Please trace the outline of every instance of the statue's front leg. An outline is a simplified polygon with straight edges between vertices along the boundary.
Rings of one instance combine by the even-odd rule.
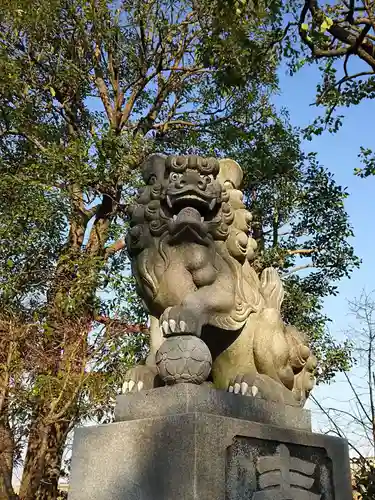
[[[201,333],[202,327],[209,322],[210,315],[221,313],[225,313],[231,311],[234,301],[234,294],[232,288],[228,283],[225,289],[225,283],[218,282],[208,287],[202,287],[193,292],[188,293],[180,305],[167,308],[160,318],[160,326],[165,336],[181,334],[188,334],[200,337]]]
[[[192,335],[200,337],[202,328],[205,321],[205,313],[194,308],[187,307],[183,305],[168,307],[160,317],[160,327],[164,336],[166,337],[174,335]]]

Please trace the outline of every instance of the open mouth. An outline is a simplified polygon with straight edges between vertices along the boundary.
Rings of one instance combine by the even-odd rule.
[[[177,214],[184,208],[190,207],[194,208],[199,211],[202,216],[211,212],[212,212],[215,207],[216,203],[216,199],[207,200],[201,197],[194,193],[187,193],[182,195],[176,196],[167,195],[166,200],[169,208],[173,214]]]

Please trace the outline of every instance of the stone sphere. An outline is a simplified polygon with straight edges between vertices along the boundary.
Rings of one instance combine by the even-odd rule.
[[[180,383],[187,383],[200,384],[204,382],[210,374],[212,363],[212,359],[211,354],[207,346],[202,340],[197,337],[189,335],[183,335],[179,336],[174,336],[167,338],[156,353],[156,364],[161,378],[166,384],[170,385]]]

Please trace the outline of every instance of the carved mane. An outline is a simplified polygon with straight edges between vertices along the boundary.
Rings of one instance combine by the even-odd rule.
[[[235,161],[228,159],[217,160],[212,158],[152,155],[145,163],[142,170],[145,186],[140,189],[137,201],[130,209],[130,229],[127,236],[127,248],[133,264],[133,272],[137,279],[138,285],[145,288],[141,296],[150,298],[147,302],[151,303],[158,293],[160,277],[163,271],[160,267],[160,258],[157,270],[155,266],[156,256],[161,257],[165,271],[170,263],[170,246],[169,242],[171,218],[166,216],[161,208],[161,202],[165,200],[169,172],[182,170],[188,165],[189,169],[195,169],[201,174],[212,173],[221,188],[220,206],[214,219],[207,223],[207,238],[212,246],[212,250],[221,256],[231,270],[236,290],[235,308],[229,313],[210,317],[210,324],[229,330],[237,330],[243,326],[250,314],[262,310],[270,300],[280,309],[283,293],[283,287],[275,270],[263,274],[260,280],[251,265],[256,249],[256,242],[250,235],[252,216],[243,202],[243,194],[240,189],[243,175],[242,169]]]

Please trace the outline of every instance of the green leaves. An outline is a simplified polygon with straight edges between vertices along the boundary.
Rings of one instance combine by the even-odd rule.
[[[328,30],[333,24],[333,20],[330,18],[326,16],[324,20],[320,26],[320,32],[323,33]]]
[[[330,172],[318,163],[315,154],[306,155],[301,152],[299,133],[291,128],[287,121],[273,117],[273,124],[270,117],[268,124],[258,128],[258,133],[253,129],[251,150],[247,144],[247,137],[237,144],[233,155],[245,169],[245,192],[249,208],[253,214],[253,236],[257,239],[259,252],[254,264],[260,270],[272,265],[279,269],[287,292],[283,307],[284,319],[309,334],[323,367],[322,378],[328,380],[333,377],[336,369],[341,370],[350,363],[350,348],[334,342],[327,332],[329,319],[323,312],[323,298],[336,293],[336,286],[341,278],[349,275],[360,263],[348,241],[353,234],[344,203],[347,196],[345,189],[338,185]]]
[[[354,172],[357,176],[365,178],[371,175],[375,175],[375,154],[373,150],[369,148],[361,147],[359,156],[364,164],[364,168],[356,168]]]
[[[0,8],[0,280],[0,320],[5,321],[8,339],[15,335],[12,325],[16,323],[23,335],[16,337],[17,353],[11,376],[23,382],[9,389],[21,433],[40,423],[40,414],[73,424],[96,417],[107,422],[126,369],[147,355],[146,312],[136,292],[125,252],[110,252],[123,238],[127,228],[126,207],[140,183],[139,166],[149,152],[186,153],[233,157],[245,168],[245,197],[255,217],[254,233],[259,245],[258,270],[270,264],[279,267],[289,293],[283,309],[286,319],[307,330],[326,359],[325,343],[339,354],[330,358],[342,366],[345,361],[345,350],[327,343],[323,332],[327,320],[321,309],[322,297],[335,292],[335,282],[350,271],[357,261],[347,239],[352,233],[342,203],[345,193],[311,157],[301,154],[299,133],[291,128],[285,115],[278,116],[270,101],[277,86],[277,70],[282,54],[296,60],[296,52],[291,43],[283,51],[278,47],[283,36],[282,1],[225,0],[186,2],[126,0],[116,5],[112,2],[18,0]],[[301,276],[292,270],[302,261],[313,265]],[[334,369],[334,361],[326,362],[328,376]],[[309,57],[300,59],[295,65],[309,63]],[[307,248],[307,255],[294,251]],[[42,477],[41,470],[29,477]],[[34,490],[28,498],[37,498]]]

